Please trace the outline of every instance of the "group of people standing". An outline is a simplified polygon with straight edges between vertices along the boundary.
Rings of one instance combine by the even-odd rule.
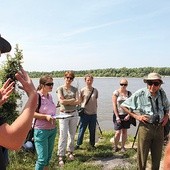
[[[163,82],[162,77],[157,73],[151,73],[143,79],[147,86],[134,92],[133,94],[127,90],[128,82],[126,79],[121,79],[120,84],[120,88],[114,91],[112,99],[113,105],[113,119],[115,132],[114,141],[114,149],[115,153],[119,150],[118,145],[121,136],[121,151],[126,151],[125,147],[125,143],[127,139],[127,129],[130,128],[130,117],[132,117],[139,121],[138,130],[137,160],[138,166],[138,170],[145,170],[149,151],[151,151],[152,166],[151,167],[152,170],[159,170],[162,153],[164,137],[164,127],[168,121],[169,117],[169,103],[165,91],[160,87]],[[21,68],[15,75],[18,81],[23,85],[22,89],[28,94],[28,100],[21,115],[9,126],[0,115],[0,131],[1,135],[0,142],[1,146],[11,149],[18,149],[22,144],[31,125],[32,120],[34,117],[34,139],[37,155],[37,159],[35,167],[36,170],[48,170],[49,162],[52,155],[57,130],[55,117],[56,111],[56,106],[50,93],[52,91],[54,83],[52,77],[48,75],[42,76],[39,81],[39,86],[36,90],[30,78],[23,68]],[[63,166],[65,161],[64,158],[66,155],[69,160],[74,160],[74,155],[73,153],[75,148],[74,144],[76,131],[78,120],[77,105],[80,105],[85,108],[84,114],[80,118],[80,125],[76,149],[78,149],[83,142],[83,139],[85,131],[88,125],[90,137],[89,142],[92,148],[95,148],[95,134],[97,115],[97,108],[98,90],[92,86],[93,82],[93,76],[89,74],[85,76],[85,80],[86,86],[80,90],[80,94],[77,88],[71,85],[75,77],[74,73],[71,70],[64,73],[64,84],[58,88],[56,92],[60,106],[60,114],[66,115],[70,115],[70,117],[63,119],[59,119],[59,138],[58,147],[59,165]],[[9,78],[4,84],[0,90],[0,105],[6,102],[13,90],[14,81],[13,83]],[[10,44],[0,36],[0,53],[10,52],[11,48]],[[170,167],[169,152],[170,154],[170,144],[168,144],[165,154],[164,170],[168,170]],[[0,169],[6,170],[3,160],[2,151],[0,147]],[[41,99],[41,103],[40,108],[36,111],[37,99],[37,92]]]
[[[113,120],[115,133],[114,140],[114,150],[115,152],[119,151],[118,145],[121,136],[121,146],[120,151],[125,152],[126,150],[125,145],[127,138],[127,129],[129,129],[131,124],[131,117],[139,121],[138,130],[138,143],[137,147],[138,163],[138,170],[145,170],[149,151],[151,151],[152,165],[152,170],[159,170],[160,162],[162,154],[164,135],[164,128],[163,128],[168,121],[169,115],[169,103],[165,91],[160,87],[163,82],[161,76],[157,73],[151,73],[143,80],[147,85],[147,87],[140,89],[132,94],[131,92],[127,90],[128,83],[127,79],[124,78],[120,80],[120,87],[113,92],[112,100],[113,106]],[[79,149],[83,141],[84,134],[88,125],[89,131],[89,143],[92,148],[95,148],[95,136],[97,116],[97,106],[98,90],[92,86],[93,82],[93,76],[89,74],[85,76],[85,80],[86,86],[82,88],[79,93],[77,88],[71,85],[75,77],[74,73],[71,70],[64,73],[64,79],[65,83],[56,90],[60,107],[60,114],[70,115],[73,116],[66,119],[59,119],[59,139],[58,146],[59,166],[63,166],[65,162],[65,157],[70,160],[74,160],[74,149]],[[40,121],[44,119],[53,125],[49,125],[50,129],[54,129],[53,131],[49,131],[51,134],[48,140],[46,132],[46,137],[41,139],[47,140],[49,144],[45,146],[43,140],[39,140],[40,136],[36,136],[37,132],[35,131],[35,141],[37,153],[39,156],[35,167],[43,167],[47,167],[52,153],[56,131],[55,124],[52,116],[55,112],[55,108],[51,106],[52,107],[46,110],[51,110],[51,117],[41,115],[49,105],[47,101],[44,104],[44,109],[40,107],[40,116],[36,113],[34,117]],[[76,147],[74,146],[76,130],[78,121],[77,105],[80,105],[85,108],[85,113],[80,118],[80,125]],[[44,88],[47,94],[51,91],[53,86],[52,77],[46,81],[40,81],[40,87],[42,83],[43,90]],[[44,147],[44,154],[42,154],[43,151],[38,148]],[[53,104],[51,97],[47,95],[49,99]],[[47,152],[47,146],[49,146],[49,151]],[[44,156],[44,162],[43,160],[42,156]],[[49,130],[44,126],[47,131]],[[45,154],[46,151],[49,155]]]
[[[1,136],[0,141],[0,169],[5,170],[6,166],[2,146],[8,149],[18,149],[22,146],[30,128],[32,123],[34,126],[34,142],[37,154],[37,160],[35,166],[36,170],[49,170],[49,162],[51,158],[54,146],[55,139],[57,131],[56,124],[56,105],[53,101],[52,95],[50,93],[53,89],[54,84],[53,79],[50,75],[43,75],[40,79],[38,88],[36,89],[30,78],[27,73],[23,68],[19,68],[21,69],[15,74],[16,79],[20,82],[22,86],[21,89],[25,91],[28,96],[28,100],[25,105],[22,112],[16,120],[10,125],[6,123],[4,119],[0,115],[0,132]],[[89,124],[90,136],[90,144],[93,148],[95,144],[93,135],[95,134],[96,119],[97,109],[97,101],[98,93],[97,89],[92,87],[93,79],[93,75],[86,75],[85,78],[86,85],[79,94],[78,89],[70,84],[73,82],[75,76],[72,71],[67,71],[64,75],[64,85],[60,86],[56,91],[60,105],[60,114],[64,115],[70,115],[70,117],[66,119],[59,119],[59,138],[58,147],[59,165],[62,166],[64,165],[64,158],[66,155],[69,160],[74,160],[74,142],[76,131],[78,119],[77,106],[85,103],[89,95],[92,95],[88,103],[85,108],[85,112],[87,116],[83,118],[80,122],[80,132],[78,141],[77,146],[81,145],[83,141],[84,132]],[[14,82],[9,79],[1,86],[0,91],[0,105],[3,105],[7,100],[14,89]],[[11,46],[9,42],[0,36],[0,54],[1,54],[11,51]],[[91,116],[95,122],[90,121]],[[38,109],[35,108],[38,106]]]
[[[115,118],[114,119],[115,136],[114,139],[114,152],[118,151],[118,142],[122,133],[121,151],[125,151],[124,145],[127,138],[127,129],[130,128],[130,116],[134,118],[139,121],[138,130],[137,158],[137,170],[145,170],[148,157],[149,151],[151,152],[151,159],[152,163],[151,168],[153,170],[159,170],[163,147],[164,141],[164,127],[167,123],[169,119],[169,107],[170,105],[167,97],[165,91],[160,87],[163,82],[162,77],[157,73],[151,73],[146,77],[144,78],[144,82],[147,86],[144,88],[138,90],[131,95],[131,93],[128,94],[127,87],[128,83],[126,79],[122,79],[120,82],[120,88],[113,92],[113,110]],[[170,161],[166,155],[166,159],[164,167],[165,170],[168,170],[167,165]],[[170,146],[169,149],[166,153],[170,152]]]
[[[59,119],[59,130],[58,153],[58,157],[59,166],[64,166],[66,159],[70,160],[74,160],[74,154],[73,154],[75,147],[75,136],[79,117],[77,111],[77,105],[81,105],[81,107],[84,107],[84,114],[80,118],[79,134],[77,142],[76,149],[79,149],[79,146],[83,143],[83,139],[86,128],[89,127],[90,137],[90,142],[91,147],[95,148],[95,134],[97,114],[97,104],[98,92],[96,88],[92,87],[93,80],[93,76],[89,74],[85,75],[85,80],[86,86],[82,88],[79,93],[78,88],[71,85],[75,77],[74,72],[70,71],[66,71],[64,74],[64,84],[57,88],[56,92],[60,106],[59,108],[60,114],[65,116],[70,115],[68,118]],[[45,75],[40,78],[38,87],[37,91],[41,97],[41,105],[39,109],[39,112],[35,112],[34,117],[34,130],[34,141],[37,154],[37,159],[35,167],[36,170],[47,170],[51,158],[55,140],[56,132],[56,119],[53,117],[56,113],[56,107],[54,102],[50,93],[48,93],[52,91],[54,83],[52,77],[48,75]],[[90,95],[91,96],[87,105],[85,106],[86,102]]]

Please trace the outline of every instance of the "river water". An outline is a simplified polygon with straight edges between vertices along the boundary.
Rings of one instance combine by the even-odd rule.
[[[98,103],[98,121],[100,126],[102,130],[113,130],[112,114],[112,94],[114,90],[119,88],[119,82],[121,78],[113,77],[111,78],[94,78],[94,81],[93,86],[98,89],[99,94]],[[142,78],[127,78],[129,84],[127,88],[129,90],[133,93],[134,92],[137,90],[146,86],[146,84],[144,83]],[[51,93],[53,97],[54,102],[57,103],[57,98],[56,91],[57,87],[58,87],[64,83],[64,79],[62,78],[54,78],[54,85],[52,93]],[[168,98],[170,101],[170,79],[169,77],[165,77],[163,78],[164,84],[162,84],[162,87],[166,92]],[[84,79],[82,78],[75,78],[72,84],[73,85],[79,89],[81,89],[84,85],[85,87]],[[129,134],[134,135],[136,131],[136,127],[132,126],[131,127],[128,131]],[[38,86],[38,83],[39,79],[33,79],[33,81],[36,87]],[[26,96],[23,96],[23,104],[26,100]],[[59,111],[58,109],[57,112]]]

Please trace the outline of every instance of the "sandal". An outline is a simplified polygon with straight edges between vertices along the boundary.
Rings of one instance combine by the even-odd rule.
[[[72,152],[69,152],[67,156],[69,160],[73,161],[74,160],[74,156]]]
[[[64,165],[63,157],[59,157],[59,166],[61,167],[65,166]]]
[[[118,152],[119,150],[119,148],[115,146],[114,145],[113,150],[114,152]]]
[[[121,152],[126,152],[126,151],[125,147],[122,147],[121,150]]]

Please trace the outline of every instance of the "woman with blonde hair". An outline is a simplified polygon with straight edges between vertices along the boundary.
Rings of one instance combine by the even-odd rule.
[[[123,111],[123,110],[120,106],[122,102],[126,100],[130,95],[131,97],[131,92],[127,90],[128,82],[127,80],[123,78],[123,79],[120,80],[120,85],[119,89],[115,90],[113,93],[112,99],[113,107],[113,119],[115,132],[114,141],[114,151],[117,152],[119,150],[118,145],[121,136],[121,151],[124,152],[125,152],[125,143],[127,139],[127,129],[131,128],[130,127],[130,120],[129,122],[130,115]]]

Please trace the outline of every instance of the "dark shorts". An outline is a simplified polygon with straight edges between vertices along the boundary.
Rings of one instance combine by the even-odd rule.
[[[128,129],[130,128],[130,121],[128,120],[129,121],[124,121],[124,118],[128,115],[119,115],[119,116],[121,120],[120,124],[119,122],[118,124],[116,120],[115,121],[115,116],[113,113],[113,120],[114,126],[114,130]]]

